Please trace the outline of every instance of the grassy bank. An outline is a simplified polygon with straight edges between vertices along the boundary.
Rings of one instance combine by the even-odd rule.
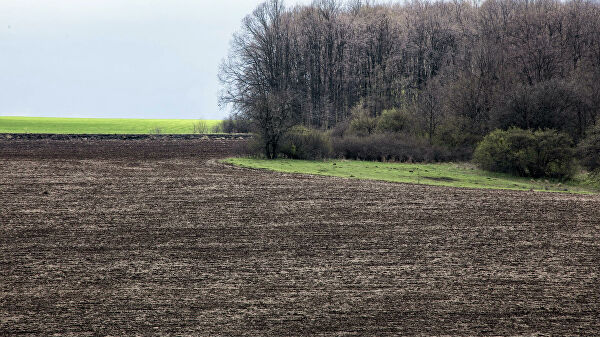
[[[420,164],[388,163],[339,160],[323,161],[288,160],[284,159],[276,160],[267,160],[247,158],[229,158],[225,162],[248,168],[265,169],[289,173],[300,173],[361,179],[380,180],[394,182],[470,188],[526,190],[578,193],[595,193],[599,191],[589,183],[586,175],[580,175],[573,180],[565,183],[545,180],[517,177],[506,174],[493,173],[477,169],[470,164],[462,163]]]
[[[194,133],[195,129],[201,133],[212,133],[214,126],[218,125],[221,121],[215,120],[165,119],[125,119],[91,118],[59,118],[37,117],[0,117],[0,133],[42,133],[65,134],[154,134],[158,133],[169,134],[189,134]]]

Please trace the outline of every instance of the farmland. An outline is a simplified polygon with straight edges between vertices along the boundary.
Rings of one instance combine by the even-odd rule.
[[[0,140],[0,335],[295,335],[341,336],[346,335],[599,335],[600,329],[600,291],[598,285],[600,250],[600,197],[594,195],[458,188],[296,174],[241,168],[219,161],[234,155],[241,140],[175,140],[150,138],[139,140]]]
[[[42,133],[65,134],[154,134],[158,133],[171,134],[191,134],[195,132],[206,133],[211,133],[215,127],[222,122],[219,120],[201,120],[179,119],[127,119],[95,118],[60,118],[38,117],[0,117],[0,133]]]

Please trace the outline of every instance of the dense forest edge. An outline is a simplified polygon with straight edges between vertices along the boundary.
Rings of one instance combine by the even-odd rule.
[[[223,86],[219,101],[235,110],[228,122],[234,131],[243,132],[246,127],[258,134],[252,151],[271,159],[279,157],[305,159],[342,158],[381,161],[421,162],[475,161],[483,169],[537,178],[546,177],[565,180],[574,176],[580,167],[596,173],[600,165],[600,127],[597,122],[600,106],[600,6],[597,1],[509,0],[467,1],[415,1],[393,4],[381,4],[358,1],[319,0],[308,6],[286,7],[282,1],[270,0],[260,5],[244,19],[240,31],[234,35],[229,55],[221,65],[220,78]]]

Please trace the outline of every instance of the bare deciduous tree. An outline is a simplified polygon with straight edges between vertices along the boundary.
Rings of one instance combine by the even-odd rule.
[[[296,92],[294,86],[294,72],[292,53],[292,40],[294,36],[290,22],[290,15],[286,13],[285,8],[280,0],[271,0],[259,6],[251,15],[244,18],[242,31],[234,36],[231,53],[227,60],[223,62],[220,73],[220,78],[225,88],[220,97],[220,102],[224,104],[232,104],[233,108],[250,119],[255,125],[264,143],[266,158],[276,158],[280,139],[287,129],[293,125],[296,114]]]

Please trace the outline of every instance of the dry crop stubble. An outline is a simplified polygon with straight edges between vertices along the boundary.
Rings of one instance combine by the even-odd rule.
[[[597,196],[462,189],[277,173],[231,167],[216,160],[234,154],[231,140],[117,141],[0,141],[0,251],[0,334],[63,335],[102,334],[121,335],[144,334],[251,335],[544,334],[600,334],[600,292],[597,288],[600,256],[600,201]]]

